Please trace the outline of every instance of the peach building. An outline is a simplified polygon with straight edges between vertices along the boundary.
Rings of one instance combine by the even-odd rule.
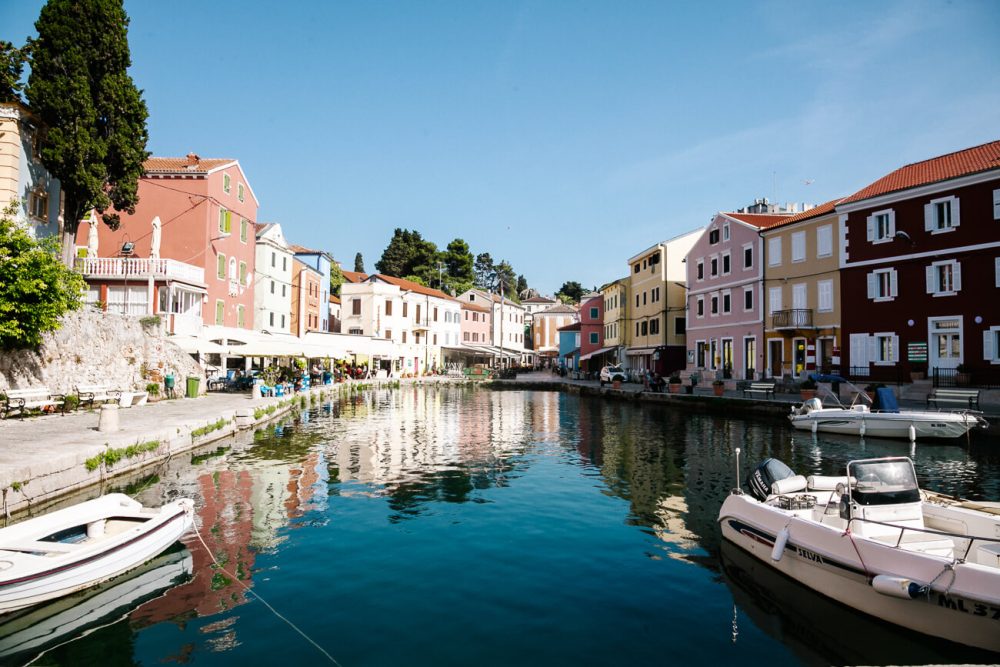
[[[461,302],[461,309],[461,341],[463,345],[489,345],[491,324],[490,319],[490,308],[467,302]]]
[[[300,337],[309,331],[321,331],[321,299],[322,292],[321,285],[323,276],[320,272],[307,264],[297,259],[293,259],[292,266],[292,287],[291,330],[292,334]]]

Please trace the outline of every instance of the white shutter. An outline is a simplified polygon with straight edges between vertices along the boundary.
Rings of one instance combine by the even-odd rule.
[[[1000,220],[1000,189],[993,190],[993,216],[995,220]]]
[[[961,264],[957,261],[953,263],[953,289],[956,293],[961,290]]]
[[[875,336],[867,336],[867,343],[868,353],[867,355],[868,363],[874,362],[879,360],[878,355],[877,344],[877,340]]]
[[[960,224],[960,208],[959,197],[954,197],[951,202],[951,209],[952,218],[951,223],[952,227],[958,227]]]
[[[1000,288],[1000,256],[995,259],[995,286]]]
[[[890,292],[889,296],[894,297],[898,297],[898,290],[897,273],[895,269],[890,269]]]
[[[877,294],[876,274],[873,272],[867,273],[867,284],[868,298],[872,299],[876,298]]]
[[[984,360],[993,361],[996,354],[994,347],[995,331],[991,329],[988,329],[983,332],[983,338]]]
[[[868,216],[867,221],[867,242],[873,242],[875,233],[874,224],[874,216]]]
[[[933,264],[926,267],[926,290],[928,294],[933,294],[937,292],[937,281],[936,279],[937,275],[936,268]]]
[[[849,340],[850,342],[850,367],[861,367],[867,365],[867,349],[868,343],[866,334],[850,334]]]
[[[925,204],[924,210],[925,216],[925,231],[932,231],[934,228],[934,219],[933,211],[934,207],[933,204],[927,203],[929,204]]]
[[[895,334],[892,338],[892,357],[891,361],[895,362],[899,362],[899,336]]]

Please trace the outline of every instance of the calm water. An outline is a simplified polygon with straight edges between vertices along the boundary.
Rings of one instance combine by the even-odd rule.
[[[197,498],[200,534],[223,566],[217,569],[197,537],[146,566],[143,571],[60,607],[37,610],[35,618],[0,625],[0,647],[9,663],[20,664],[46,650],[37,665],[132,664],[273,665],[323,664],[324,656],[241,587],[240,581],[259,594],[344,665],[440,665],[865,664],[980,661],[996,659],[871,622],[800,589],[722,546],[715,518],[734,477],[733,447],[743,447],[743,478],[762,457],[778,456],[799,472],[838,474],[851,457],[910,454],[907,442],[820,438],[793,432],[780,421],[750,422],[543,392],[408,388],[376,391],[312,408],[280,426],[171,462],[127,489],[149,504],[181,494]],[[918,444],[914,456],[923,486],[976,498],[1000,498],[1000,452],[982,439],[969,447]]]

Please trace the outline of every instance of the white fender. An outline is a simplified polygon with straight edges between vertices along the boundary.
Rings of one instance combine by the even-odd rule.
[[[816,434],[817,433],[818,425],[818,420],[813,420],[811,426],[811,430],[812,434]]]
[[[915,441],[916,433],[914,425],[911,423],[908,430],[909,439],[911,442]]]
[[[771,555],[771,559],[776,562],[780,561],[783,555],[789,537],[790,531],[786,525],[777,535]]]
[[[913,599],[919,596],[923,587],[909,579],[902,577],[887,575],[876,575],[871,582],[872,587],[879,593],[890,596],[905,599]]]
[[[863,420],[862,418],[860,427],[859,432],[860,437],[864,437],[865,435],[866,429],[866,425],[864,419]]]

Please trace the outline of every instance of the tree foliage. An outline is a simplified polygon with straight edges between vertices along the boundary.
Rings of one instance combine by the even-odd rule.
[[[477,288],[488,291],[492,291],[496,285],[496,272],[494,263],[490,253],[484,252],[476,256],[474,264],[474,283]]]
[[[578,303],[582,297],[585,291],[581,284],[576,281],[566,281],[561,287],[556,294],[557,298],[564,303]]]
[[[471,283],[475,281],[474,262],[473,255],[467,242],[457,237],[449,243],[442,257],[445,268],[449,278],[454,282]]]
[[[28,58],[29,48],[16,48],[12,43],[5,41],[0,41],[0,102],[21,102],[22,78],[24,66]]]
[[[339,264],[336,262],[331,262],[330,269],[330,281],[329,294],[339,296],[341,286],[345,280],[345,278]]]
[[[31,44],[31,70],[26,91],[28,102],[42,124],[40,151],[42,163],[60,181],[65,200],[65,230],[64,249],[70,247],[80,221],[93,208],[113,230],[121,223],[117,213],[107,211],[112,208],[132,214],[138,199],[138,180],[142,174],[148,137],[146,104],[127,71],[131,64],[127,33],[128,19],[121,0],[48,0],[35,24],[39,36]]]
[[[85,283],[81,275],[66,267],[58,258],[58,241],[54,238],[39,240],[32,238],[24,228],[14,222],[19,203],[15,200],[0,215],[0,288],[0,349],[37,348],[41,343],[43,333],[57,329],[62,315],[81,306]]]
[[[362,253],[358,252],[355,257],[354,262],[354,271],[356,272],[365,273],[364,264]]]
[[[409,276],[419,276],[425,285],[437,281],[437,248],[435,244],[424,239],[419,232],[396,228],[392,238],[375,267],[378,272],[387,275],[402,278]]]

